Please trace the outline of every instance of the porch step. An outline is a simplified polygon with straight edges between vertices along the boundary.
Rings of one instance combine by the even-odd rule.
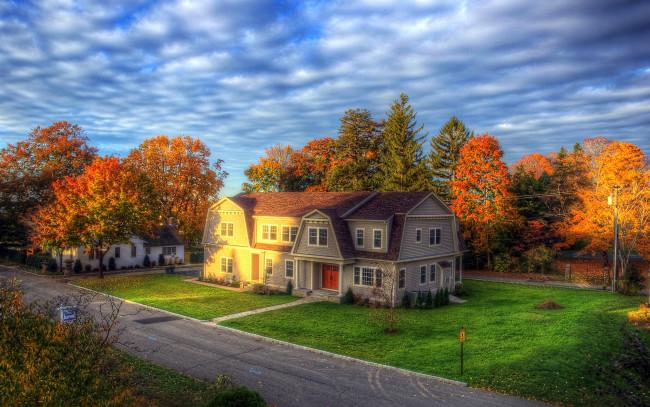
[[[318,289],[314,290],[302,289],[294,289],[292,293],[294,295],[302,297],[308,297],[319,300],[337,303],[341,303],[341,298],[339,297],[338,292]]]

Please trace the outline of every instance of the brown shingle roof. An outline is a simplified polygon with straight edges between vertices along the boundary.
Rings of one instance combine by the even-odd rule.
[[[158,230],[155,231],[153,237],[148,237],[144,238],[148,246],[169,246],[184,245],[184,241],[175,227],[167,224],[160,226]]]
[[[428,192],[380,192],[368,202],[356,210],[351,214],[347,216],[347,219],[362,219],[383,220],[388,219],[395,214],[405,214],[426,197],[432,193]]]

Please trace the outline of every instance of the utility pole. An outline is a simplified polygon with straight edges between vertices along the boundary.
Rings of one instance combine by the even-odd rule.
[[[617,185],[613,185],[614,191],[613,203],[611,195],[608,204],[614,206],[614,250],[613,273],[612,288],[612,292],[616,292],[617,282],[617,277],[618,243],[618,234],[619,236],[618,227],[618,189],[621,188]]]

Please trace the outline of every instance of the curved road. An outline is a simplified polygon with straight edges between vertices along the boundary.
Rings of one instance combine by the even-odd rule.
[[[270,404],[281,406],[519,406],[538,406],[544,404],[443,382],[423,375],[406,373],[321,354],[293,346],[253,337],[210,324],[184,319],[129,303],[123,303],[119,320],[122,330],[119,346],[135,355],[203,380],[211,381],[222,374],[230,375],[235,382],[259,390]],[[26,301],[50,300],[58,296],[82,291],[66,284],[68,280],[60,277],[44,277],[0,267],[0,277],[21,279]],[[106,301],[104,296],[97,296],[92,306],[96,312]]]

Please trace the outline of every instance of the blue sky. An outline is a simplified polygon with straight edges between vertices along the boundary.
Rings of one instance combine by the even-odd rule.
[[[509,165],[528,153],[545,154],[589,137],[603,136],[634,143],[650,154],[650,2],[600,1],[379,1],[154,1],[150,0],[72,1],[64,0],[22,1],[0,0],[0,148],[25,138],[31,129],[64,120],[81,125],[99,153],[123,156],[146,139],[158,135],[189,135],[206,143],[215,158],[222,158],[229,173],[222,195],[236,194],[245,178],[242,171],[264,154],[264,148],[279,143],[299,147],[316,138],[336,137],[341,115],[349,108],[367,108],[377,121],[385,117],[389,104],[403,92],[408,94],[418,120],[432,136],[454,114],[479,134],[488,132],[499,139]]]

